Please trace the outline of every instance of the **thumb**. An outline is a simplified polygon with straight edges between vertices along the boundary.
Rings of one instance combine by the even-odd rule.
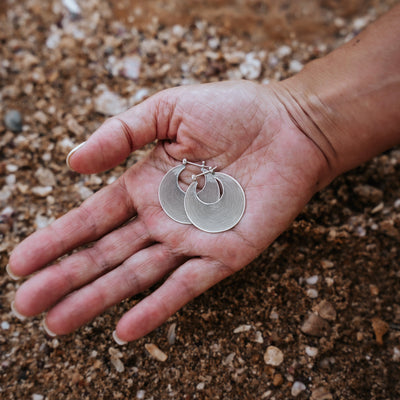
[[[172,140],[177,132],[169,132],[169,127],[174,108],[173,103],[170,96],[165,91],[151,97],[140,104],[124,112],[105,121],[90,137],[86,142],[82,143],[73,149],[67,156],[67,165],[73,170],[78,172],[87,174],[101,172],[111,168],[119,164],[127,158],[130,153],[157,139],[161,140],[168,138]]]

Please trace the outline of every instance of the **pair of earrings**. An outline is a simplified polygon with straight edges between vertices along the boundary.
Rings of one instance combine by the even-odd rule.
[[[206,167],[204,161],[201,165],[190,162],[184,159],[181,165],[175,167],[168,171],[161,181],[159,188],[159,201],[164,211],[169,217],[178,222],[184,224],[192,224],[199,229],[206,232],[215,233],[226,231],[232,228],[239,222],[243,215],[245,208],[245,195],[243,190],[239,183],[233,178],[225,173],[215,172],[216,167]],[[185,169],[188,164],[201,168],[202,173],[196,175],[192,175],[192,182],[185,193],[179,185],[179,175]],[[205,183],[203,188],[197,193],[197,188],[198,184],[197,179],[201,176],[205,176]]]

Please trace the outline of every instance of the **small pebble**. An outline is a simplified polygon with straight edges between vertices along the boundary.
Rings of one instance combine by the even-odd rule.
[[[22,131],[23,124],[22,117],[21,113],[19,111],[15,110],[10,110],[6,112],[4,119],[5,126],[11,131],[15,133],[18,133]]]
[[[41,186],[55,186],[56,184],[56,179],[54,173],[49,169],[41,167],[40,166],[36,172],[35,171],[35,176]]]
[[[379,318],[376,317],[372,319],[372,327],[374,331],[376,339],[376,341],[379,345],[383,345],[383,336],[387,333],[389,329],[389,325],[386,322]]]
[[[136,394],[136,398],[140,400],[144,399],[145,395],[145,390],[139,390]]]
[[[254,53],[250,53],[246,55],[245,61],[241,64],[240,64],[239,68],[242,75],[245,79],[254,80],[258,78],[261,74],[262,68],[262,64],[260,60],[256,58]]]
[[[32,400],[43,400],[44,398],[44,396],[40,394],[32,394]]]
[[[276,387],[282,385],[283,381],[284,382],[283,378],[281,374],[275,374],[273,378],[272,384]]]
[[[260,331],[256,331],[254,336],[253,341],[257,343],[263,344],[264,342],[263,336],[261,332]]]
[[[266,351],[264,355],[264,360],[267,365],[275,366],[279,366],[283,362],[284,358],[283,352],[278,348],[274,346],[269,346]]]
[[[393,361],[398,362],[400,362],[400,349],[396,347],[394,347],[393,352]]]
[[[376,296],[379,294],[379,289],[376,285],[372,284],[370,284],[369,287],[371,295]]]
[[[13,173],[17,171],[18,171],[19,167],[17,165],[13,164],[7,164],[6,167],[7,172]]]
[[[80,196],[82,200],[85,200],[95,193],[89,188],[85,186],[79,186],[79,187],[78,191]]]
[[[222,360],[222,364],[225,365],[230,365],[233,361],[236,355],[233,351],[232,353],[230,353],[226,358]]]
[[[122,373],[120,372],[124,372],[124,365],[122,361],[118,358],[111,357],[111,359],[110,359],[112,364],[115,368],[117,372]]]
[[[270,319],[273,320],[278,320],[279,318],[279,314],[275,311],[271,311],[270,315]]]
[[[167,333],[168,343],[171,345],[175,344],[176,336],[176,323],[172,323],[169,328]]]
[[[365,203],[373,204],[377,204],[382,201],[383,197],[383,191],[377,188],[370,185],[360,185],[362,184],[358,185],[354,188],[354,193],[358,195],[361,200]]]
[[[317,283],[319,280],[319,276],[317,275],[313,275],[313,276],[306,278],[306,283],[309,285],[313,285],[317,284]]]
[[[300,62],[297,60],[291,60],[289,64],[289,71],[294,72],[292,73],[297,73],[301,71],[304,67],[304,65]]]
[[[238,327],[234,329],[233,333],[239,333],[246,332],[250,330],[251,330],[252,326],[250,325],[242,325],[238,326]]]
[[[327,269],[333,268],[334,267],[334,263],[332,261],[328,260],[321,260],[321,264],[322,268]]]
[[[311,313],[306,319],[301,327],[301,331],[304,333],[308,335],[320,337],[326,335],[329,330],[330,330],[330,326],[327,321],[326,321],[318,315],[314,313]]]
[[[316,289],[312,288],[311,288],[307,290],[306,293],[309,298],[314,298],[312,299],[318,298],[319,293],[318,292]]]
[[[45,197],[49,195],[53,190],[53,187],[51,186],[36,186],[32,188],[32,193],[37,196],[40,197]]]
[[[333,398],[332,394],[324,387],[320,387],[316,388],[312,391],[311,400],[332,400]]]
[[[81,13],[81,10],[76,0],[62,0],[63,5],[66,7],[71,14],[78,15]]]
[[[127,108],[127,101],[121,97],[116,93],[109,91],[111,90],[105,89],[101,94],[94,98],[94,105],[95,111],[106,116],[110,116],[118,114],[126,110]]]
[[[200,391],[204,389],[205,387],[205,383],[203,382],[199,382],[201,383],[197,384],[196,389]]]
[[[159,361],[163,362],[167,360],[168,356],[162,351],[154,344],[150,343],[146,343],[148,344],[145,344],[145,348],[151,356],[158,360]]]
[[[299,394],[305,390],[306,390],[306,388],[305,384],[299,381],[295,381],[291,389],[291,393],[293,397],[297,397]]]
[[[282,45],[284,46],[279,47],[276,52],[277,56],[281,59],[285,57],[290,55],[292,53],[292,49],[288,46],[286,45]]]
[[[8,330],[10,328],[10,324],[6,321],[3,321],[1,324],[1,328],[4,330]]]
[[[306,346],[305,349],[306,354],[311,357],[316,357],[318,353],[318,348],[309,346]]]
[[[331,303],[325,300],[323,300],[317,305],[315,310],[316,310],[319,316],[324,319],[329,321],[333,321],[336,320],[337,315],[336,311]]]
[[[261,397],[261,399],[266,399],[270,398],[271,394],[272,396],[272,392],[273,391],[269,390],[265,392],[264,392]]]

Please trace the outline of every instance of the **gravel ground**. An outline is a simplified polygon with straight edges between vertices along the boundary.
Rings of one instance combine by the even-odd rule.
[[[110,337],[118,318],[146,294],[125,301],[73,334],[53,339],[46,336],[39,317],[20,322],[10,312],[10,304],[18,285],[3,272],[0,276],[0,399],[293,399],[400,399],[400,149],[394,149],[335,180],[328,188],[316,195],[287,232],[249,266],[190,303],[149,336],[121,348]],[[74,10],[72,0],[41,0],[7,1],[0,2],[0,263],[3,271],[12,248],[35,229],[43,227],[113,180],[150,149],[138,150],[125,164],[103,174],[84,177],[67,170],[64,157],[110,115],[124,110],[163,88],[185,84],[243,78],[261,82],[283,79],[299,71],[305,63],[338,47],[397,2],[393,0],[358,1],[333,0],[277,1],[134,1],[78,0],[81,9]]]

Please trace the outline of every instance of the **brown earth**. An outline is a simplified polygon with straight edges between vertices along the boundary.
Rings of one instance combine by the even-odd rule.
[[[10,303],[19,285],[4,273],[0,276],[0,399],[290,399],[299,387],[298,399],[400,399],[400,149],[393,149],[335,180],[328,188],[316,195],[287,232],[249,266],[190,303],[156,331],[128,346],[118,347],[110,336],[119,317],[146,294],[125,301],[73,334],[53,339],[46,336],[41,326],[42,316],[21,322],[10,313]],[[104,185],[112,181],[148,150],[137,151],[125,164],[98,176],[79,176],[65,167],[65,156],[74,145],[83,141],[113,110],[131,105],[159,90],[182,84],[244,78],[262,82],[289,77],[302,65],[342,44],[397,2],[390,0],[306,0],[301,2],[240,0],[232,1],[112,1],[98,0],[78,1],[82,7],[81,16],[71,16],[59,0],[7,1],[0,4],[0,261],[3,272],[12,248],[31,232],[57,218]],[[13,133],[3,121],[8,110],[17,108],[23,116],[23,132]],[[241,67],[250,50],[262,66],[250,77]],[[280,365],[268,365],[264,357],[270,346],[277,347],[284,356]],[[145,346],[152,342],[169,356],[165,362],[152,357]],[[138,68],[128,71],[117,63],[132,55]],[[98,98],[112,91],[116,97],[104,105]]]

